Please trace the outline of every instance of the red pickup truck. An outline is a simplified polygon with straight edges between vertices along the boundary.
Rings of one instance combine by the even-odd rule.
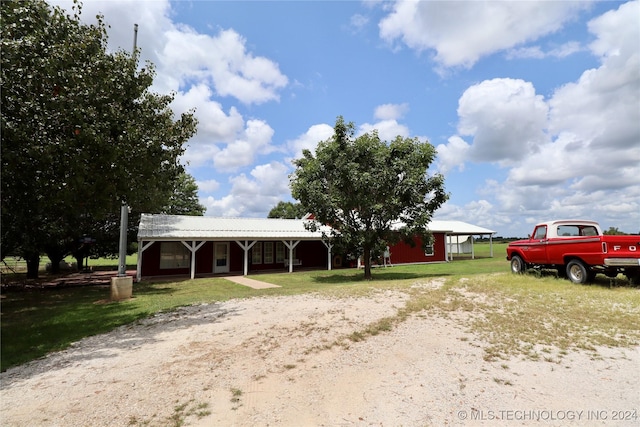
[[[598,272],[614,278],[619,274],[624,274],[632,284],[640,284],[640,235],[603,235],[599,224],[593,221],[579,220],[562,220],[541,223],[535,226],[533,233],[528,239],[511,242],[507,248],[507,260],[510,260],[512,273],[523,273],[530,267],[557,269],[559,275],[568,277],[573,283],[585,283],[592,280]]]

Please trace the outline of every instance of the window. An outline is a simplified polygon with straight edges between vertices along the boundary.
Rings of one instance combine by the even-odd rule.
[[[261,264],[262,262],[262,243],[258,242],[253,246],[252,253],[252,263],[255,264]]]
[[[558,236],[568,237],[587,236],[597,236],[597,229],[593,226],[569,225],[562,225],[558,226],[557,233]]]
[[[546,236],[546,226],[541,226],[537,228],[536,229],[534,239],[544,239]]]
[[[190,251],[180,242],[161,242],[160,267],[161,269],[184,268],[189,266],[190,258]]]
[[[434,245],[432,244],[428,245],[427,245],[425,249],[425,256],[433,256],[434,254]]]
[[[284,263],[285,257],[285,247],[283,243],[281,242],[276,242],[276,263]]]
[[[267,264],[272,264],[274,259],[273,256],[274,255],[273,250],[273,242],[265,242],[264,245],[264,263]]]
[[[574,225],[560,225],[562,226],[558,226],[557,233],[558,236],[567,237],[572,237],[579,236],[580,232],[578,227]]]

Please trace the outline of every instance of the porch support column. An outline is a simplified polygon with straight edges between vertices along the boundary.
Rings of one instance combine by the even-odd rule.
[[[240,240],[235,242],[243,249],[244,253],[244,270],[243,274],[244,276],[248,275],[248,254],[250,249],[254,246],[257,241],[251,241],[245,240],[243,244]]]
[[[296,241],[290,240],[292,241],[282,241],[289,250],[289,273],[293,272],[293,251],[296,246],[300,243],[300,240]]]
[[[493,254],[493,247],[492,240],[492,236],[491,234],[489,235],[490,241],[490,256],[492,259],[494,255]]]
[[[328,270],[332,270],[332,250],[333,244],[330,243],[323,240],[323,244],[327,247],[328,251]]]
[[[472,259],[475,259],[475,252],[474,243],[475,239],[473,235],[470,235],[471,243],[471,249]]]
[[[141,278],[142,258],[142,253],[155,242],[153,241],[149,241],[145,243],[143,242],[145,241],[139,241],[138,244],[137,271],[136,269],[136,282],[140,282]]]
[[[188,248],[191,253],[190,279],[195,279],[195,267],[196,251],[204,245],[205,241],[201,241],[199,244],[197,241],[186,242],[188,241],[180,241],[184,246]]]

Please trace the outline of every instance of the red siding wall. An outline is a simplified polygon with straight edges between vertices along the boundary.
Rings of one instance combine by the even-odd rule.
[[[403,242],[397,244],[390,247],[391,259],[391,264],[421,263],[446,261],[446,254],[445,235],[441,233],[433,233],[434,243],[434,254],[430,256],[425,255],[424,251],[422,248],[422,241],[418,238],[415,239],[415,248]]]
[[[142,276],[176,275],[189,275],[190,271],[188,267],[176,269],[160,269],[160,254],[161,242],[155,242],[142,253]]]
[[[294,269],[301,267],[305,268],[310,267],[327,267],[327,256],[328,250],[324,244],[320,241],[302,241],[295,247],[296,259],[300,260],[302,264],[299,266],[294,266]],[[249,256],[249,271],[278,270],[285,269],[284,263],[260,264],[252,263],[251,250]],[[240,250],[240,261],[241,271],[243,268],[243,252]],[[285,258],[288,258],[288,250],[285,246]],[[275,256],[275,241],[274,243],[274,258]]]

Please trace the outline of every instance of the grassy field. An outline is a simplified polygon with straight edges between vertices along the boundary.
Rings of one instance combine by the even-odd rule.
[[[134,284],[134,299],[117,303],[109,302],[109,286],[102,286],[6,292],[2,300],[1,349],[1,370],[44,356],[49,352],[63,349],[83,337],[106,332],[158,312],[168,311],[181,306],[240,298],[297,294],[311,292],[336,296],[366,295],[381,289],[393,289],[408,293],[411,297],[405,306],[393,317],[381,320],[362,331],[355,331],[350,338],[355,340],[384,331],[414,315],[462,316],[461,326],[485,341],[485,357],[490,360],[520,355],[554,361],[573,349],[595,351],[598,346],[627,346],[640,344],[640,290],[629,286],[624,279],[618,278],[612,288],[608,278],[598,276],[594,284],[583,286],[545,274],[512,275],[504,255],[504,245],[494,245],[494,258],[487,258],[489,245],[477,244],[475,260],[459,258],[449,263],[374,268],[372,281],[363,281],[363,272],[352,269],[327,271],[321,270],[253,276],[265,282],[277,284],[280,288],[257,290],[238,285],[220,277],[168,282],[143,282]],[[437,278],[446,282],[440,289],[414,286]]]

